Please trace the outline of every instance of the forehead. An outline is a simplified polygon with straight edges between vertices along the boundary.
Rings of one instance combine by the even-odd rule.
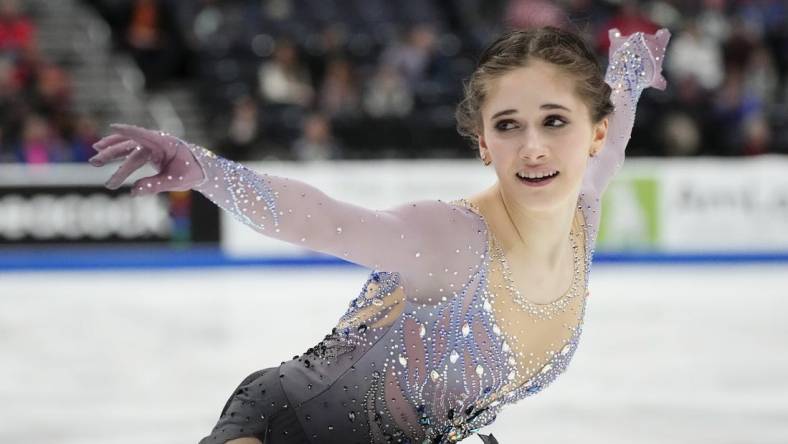
[[[575,113],[585,106],[574,93],[575,87],[575,80],[552,64],[538,60],[531,60],[527,66],[513,69],[489,81],[487,85],[487,93],[482,109],[482,113],[485,117],[497,111],[508,109],[515,109],[521,112],[526,111],[538,111],[540,106],[545,103],[557,103],[568,107]]]

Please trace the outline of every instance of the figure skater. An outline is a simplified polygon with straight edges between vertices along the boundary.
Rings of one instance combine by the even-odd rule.
[[[646,87],[666,88],[661,68],[670,33],[664,28],[653,34],[635,33],[625,38],[617,29],[608,30],[611,42],[608,66],[604,78],[599,63],[580,37],[555,27],[506,32],[485,50],[465,87],[465,97],[456,111],[459,132],[475,141],[484,165],[493,165],[497,183],[473,196],[450,201],[420,200],[377,211],[340,201],[301,181],[257,172],[168,134],[127,125],[112,125],[114,132],[93,145],[98,152],[90,161],[95,167],[116,159],[125,159],[105,186],[116,190],[130,174],[150,161],[159,174],[137,180],[130,191],[134,195],[195,189],[260,233],[373,269],[358,295],[325,339],[290,361],[250,374],[230,396],[211,434],[200,444],[371,443],[447,443],[460,441],[492,422],[501,408],[544,390],[569,364],[581,337],[589,274],[600,217],[600,197],[622,163],[640,94]],[[485,443],[497,443],[492,435],[479,435]]]

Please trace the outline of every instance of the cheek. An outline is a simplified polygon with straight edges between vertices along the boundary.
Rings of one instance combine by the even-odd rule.
[[[568,160],[567,164],[573,182],[580,182],[585,174],[588,162],[588,155],[580,149],[577,153],[573,153],[572,157]]]
[[[587,149],[581,146],[573,145],[571,149],[561,153],[561,164],[567,174],[575,178],[584,174],[587,164],[588,158]]]
[[[496,158],[505,158],[513,153],[516,154],[516,148],[518,147],[518,143],[516,139],[511,137],[507,138],[493,133],[486,133],[491,135],[486,140],[487,146],[488,148]]]
[[[566,157],[567,163],[572,165],[573,169],[578,169],[582,170],[584,169],[589,157],[590,142],[580,134],[574,134],[567,139],[564,146],[571,147],[571,149],[566,152]]]
[[[501,145],[504,141],[498,134],[490,129],[485,128],[485,133],[486,137],[485,139],[489,148],[493,148]]]

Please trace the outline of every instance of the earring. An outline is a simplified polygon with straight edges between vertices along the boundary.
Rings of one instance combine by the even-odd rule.
[[[487,159],[488,158],[484,155],[482,155],[481,158],[485,166],[489,166],[491,162],[491,161]]]

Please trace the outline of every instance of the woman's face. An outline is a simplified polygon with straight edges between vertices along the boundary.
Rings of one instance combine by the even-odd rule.
[[[607,127],[607,118],[593,129],[587,107],[574,93],[574,80],[549,63],[534,58],[526,67],[516,68],[490,81],[486,98],[481,110],[483,126],[479,139],[481,154],[491,160],[504,193],[525,207],[535,210],[551,209],[577,198],[590,153],[599,151],[602,147]],[[557,171],[557,176],[540,183],[535,183],[522,179],[517,175],[528,172],[545,174]]]

